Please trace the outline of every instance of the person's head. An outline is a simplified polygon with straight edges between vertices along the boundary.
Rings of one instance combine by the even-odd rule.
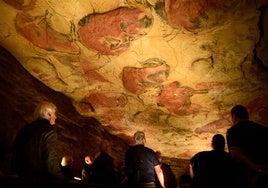
[[[234,124],[240,122],[238,121],[247,120],[249,119],[249,115],[247,109],[247,108],[242,105],[235,105],[231,110],[231,112],[232,120]]]
[[[215,134],[212,139],[212,145],[213,149],[219,151],[223,151],[225,147],[225,139],[223,135],[221,134]]]
[[[53,125],[54,125],[57,117],[56,116],[56,112],[57,108],[56,107],[53,103],[45,101],[41,102],[37,105],[37,106],[35,110],[34,115],[35,119],[36,119],[40,118],[49,120],[50,124]]]
[[[133,137],[133,141],[134,139],[135,144],[145,144],[145,140],[146,142],[145,137],[145,133],[141,131],[137,131],[137,133],[136,131]]]
[[[73,164],[73,157],[68,155],[62,157],[61,165],[64,166],[68,166],[66,165],[72,166]]]
[[[89,165],[91,165],[93,162],[91,158],[92,157],[88,155],[86,156],[85,157],[85,163]]]
[[[156,151],[155,153],[160,163],[162,163],[162,155],[160,151]]]

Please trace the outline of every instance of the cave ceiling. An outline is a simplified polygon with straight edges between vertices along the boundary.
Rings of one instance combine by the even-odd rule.
[[[0,4],[0,43],[34,79],[42,83],[50,90],[59,93],[69,107],[60,118],[79,122],[81,120],[69,116],[70,112],[89,120],[94,117],[109,134],[129,143],[134,132],[138,130],[146,131],[147,145],[156,150],[160,150],[168,157],[188,158],[198,151],[209,149],[210,140],[213,134],[218,133],[224,134],[231,123],[229,112],[233,105],[242,104],[247,106],[253,120],[268,125],[268,45],[268,24],[268,16],[267,1],[239,0],[214,0],[210,1],[200,0],[141,0],[109,0],[30,0],[26,1],[12,0],[2,0]],[[91,131],[83,129],[79,133],[66,124],[61,132],[62,136],[78,142],[82,135]],[[21,106],[32,98],[24,96]],[[24,86],[25,91],[29,91],[33,88]],[[25,80],[18,80],[22,86]],[[94,132],[88,135],[94,137]],[[66,103],[61,102],[62,107]]]

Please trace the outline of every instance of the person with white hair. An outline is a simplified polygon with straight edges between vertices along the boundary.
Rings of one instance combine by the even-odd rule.
[[[125,155],[125,172],[128,180],[127,185],[127,187],[140,188],[154,188],[156,187],[155,182],[156,182],[156,178],[157,177],[162,187],[165,188],[164,181],[164,176],[162,170],[160,166],[160,163],[155,153],[152,149],[149,148],[144,146],[146,142],[145,135],[145,133],[141,131],[137,131],[134,135],[133,138],[135,145],[130,147],[126,152]]]
[[[34,114],[35,120],[29,124],[20,129],[17,134],[14,141],[12,149],[11,169],[11,173],[20,177],[28,179],[32,181],[63,180],[67,179],[63,174],[61,168],[60,159],[58,155],[57,148],[57,135],[52,126],[55,125],[56,116],[56,112],[57,108],[54,104],[50,102],[45,101],[39,103],[35,110]]]

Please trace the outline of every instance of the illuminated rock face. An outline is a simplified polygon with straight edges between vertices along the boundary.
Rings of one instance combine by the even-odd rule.
[[[231,124],[229,112],[234,104],[245,104],[249,109],[252,119],[268,125],[268,109],[267,32],[267,3],[260,1],[215,0],[208,3],[204,0],[188,1],[169,0],[163,1],[137,1],[133,0],[119,1],[94,0],[88,1],[54,1],[38,0],[26,1],[6,0],[0,2],[0,44],[11,53],[28,72],[51,89],[62,94],[70,101],[72,106],[65,109],[61,118],[65,123],[60,130],[64,148],[79,145],[81,150],[87,149],[87,144],[76,144],[97,135],[80,125],[79,131],[67,125],[72,122],[79,127],[79,118],[74,118],[67,109],[74,108],[77,114],[84,118],[91,125],[90,117],[96,118],[104,130],[129,144],[134,131],[142,130],[146,133],[148,146],[163,153],[166,157],[188,158],[198,151],[210,149],[210,140],[213,134],[220,133],[225,134],[226,130]],[[118,147],[115,151],[122,154],[124,149]],[[99,143],[100,139],[94,139],[90,141]],[[23,86],[27,92],[27,86]],[[30,119],[24,117],[25,121]]]

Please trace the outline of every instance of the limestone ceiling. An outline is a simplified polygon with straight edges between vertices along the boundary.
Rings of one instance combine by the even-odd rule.
[[[268,111],[267,32],[267,2],[263,1],[238,0],[217,0],[209,1],[201,0],[189,1],[168,0],[164,1],[158,0],[115,0],[111,1],[103,0],[60,0],[56,1],[42,0],[30,0],[25,2],[17,0],[5,0],[0,2],[0,44],[12,54],[27,71],[50,88],[70,98],[74,107],[79,114],[85,117],[94,117],[113,135],[117,136],[128,142],[133,133],[138,130],[144,130],[147,136],[147,145],[156,150],[160,150],[170,157],[188,158],[198,151],[208,149],[211,136],[216,133],[224,133],[231,123],[229,113],[230,108],[237,103],[246,105],[249,109],[253,119],[262,123],[268,124],[267,115]]]

